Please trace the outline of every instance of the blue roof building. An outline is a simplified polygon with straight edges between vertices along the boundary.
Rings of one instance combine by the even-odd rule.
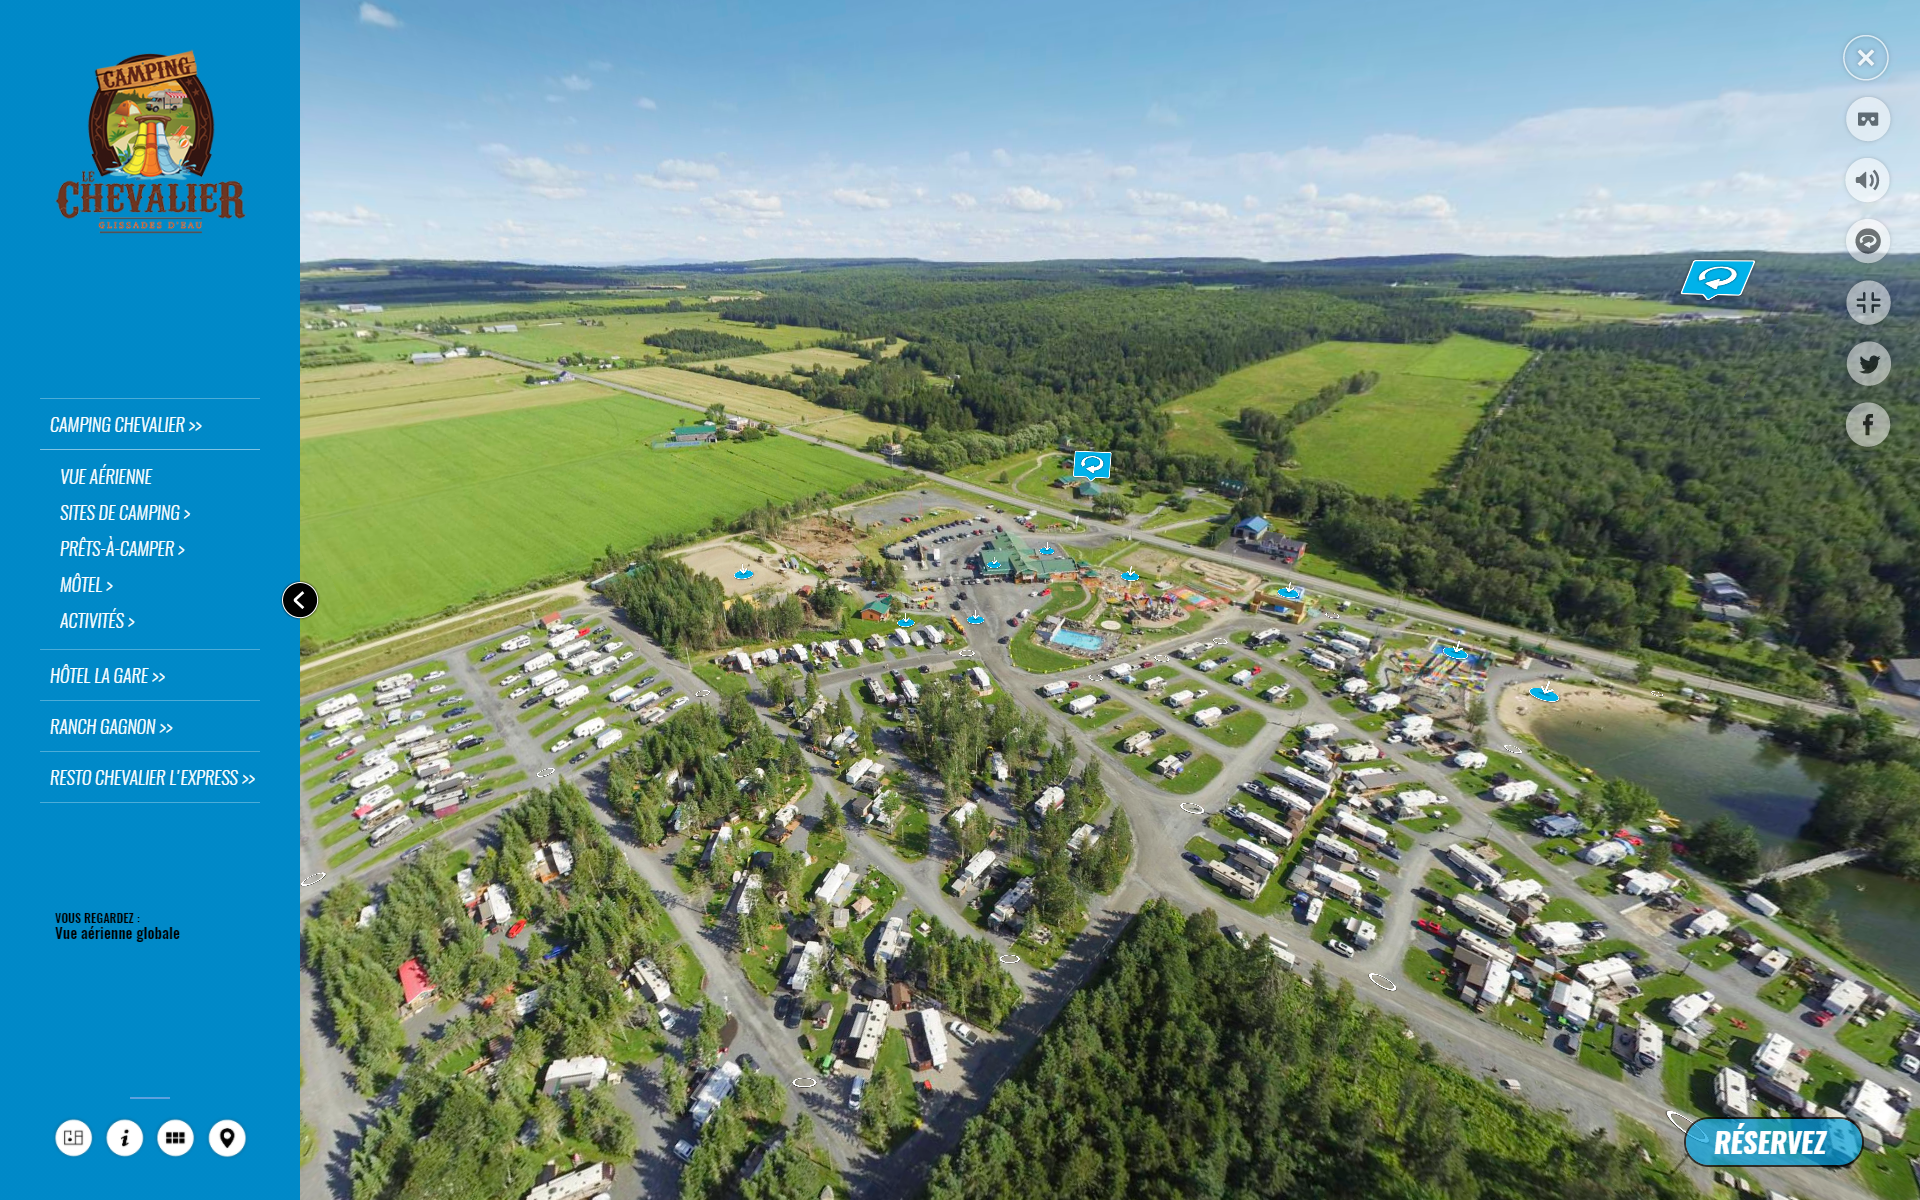
[[[1233,531],[1235,535],[1245,537],[1257,537],[1267,532],[1270,527],[1270,523],[1264,516],[1252,516],[1244,519],[1235,526]]]

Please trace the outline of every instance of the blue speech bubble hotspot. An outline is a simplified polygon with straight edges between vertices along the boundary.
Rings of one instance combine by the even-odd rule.
[[[1298,600],[1303,598],[1303,594],[1299,589],[1291,587],[1283,587],[1278,590],[1277,594],[1284,598],[1292,600]]]
[[[1466,661],[1471,657],[1466,651],[1451,647],[1440,647],[1437,652],[1442,656],[1457,661]]]
[[[1089,479],[1109,479],[1111,474],[1111,452],[1076,451],[1074,455],[1073,477]]]
[[[1037,553],[1043,556],[1049,556],[1055,554],[1055,548],[1048,546],[1043,546],[1038,549]]]
[[[1708,298],[1741,296],[1755,264],[1753,260],[1694,260],[1689,268],[1687,277],[1680,291],[1684,295],[1693,295]]]
[[[989,561],[986,565],[989,570],[999,570],[1002,565],[999,561]]]
[[[1122,574],[1121,578],[1125,581],[1130,582],[1138,581],[1140,577],[1137,572],[1128,571]]]
[[[1540,686],[1536,686],[1529,689],[1528,695],[1545,702],[1556,702],[1561,698],[1554,692]]]
[[[910,617],[902,617],[895,622],[900,629],[911,629],[915,624],[914,619]]]
[[[1846,1167],[1858,1158],[1863,1148],[1862,1132],[1853,1121],[1842,1118],[1761,1120],[1701,1119],[1687,1128],[1685,1143],[1689,1158],[1702,1165]]]
[[[735,572],[734,578],[741,580],[750,579],[754,573],[751,569],[742,569]]]
[[[967,623],[976,625],[984,623],[984,617],[976,614],[966,617]]]

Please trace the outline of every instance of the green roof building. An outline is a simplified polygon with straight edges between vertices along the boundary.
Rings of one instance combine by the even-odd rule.
[[[1043,555],[1027,545],[1023,539],[1012,533],[995,533],[977,551],[982,576],[1012,580],[1034,580],[1074,574],[1079,566],[1071,557],[1056,549],[1054,553]]]

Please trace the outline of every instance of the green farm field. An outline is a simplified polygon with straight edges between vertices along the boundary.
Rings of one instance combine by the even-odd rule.
[[[1526,309],[1534,314],[1535,323],[1540,325],[1571,324],[1648,318],[1668,313],[1687,312],[1687,308],[1649,300],[1573,292],[1520,292],[1516,293],[1448,293],[1444,298],[1478,306]]]
[[[891,429],[852,412],[816,405],[792,393],[675,368],[645,367],[599,373],[601,377],[629,384],[663,396],[706,407],[719,402],[729,412],[855,446],[864,446],[870,436],[891,437]]]
[[[301,438],[306,439],[533,407],[543,407],[606,396],[606,391],[586,383],[526,386],[524,369],[490,359],[472,358],[419,366],[403,363],[370,363],[318,369],[302,373]]]
[[[686,418],[686,410],[640,398],[620,397],[307,439],[302,442],[302,570],[329,601],[311,621],[313,636],[325,641],[521,586],[530,580],[581,570],[609,544],[627,550],[662,534],[692,531],[766,501],[788,501],[884,474],[884,468],[793,439],[779,438],[677,450],[651,450],[648,443]]]
[[[1528,359],[1527,349],[1457,334],[1435,345],[1326,342],[1231,373],[1208,388],[1174,401],[1167,410],[1178,418],[1170,443],[1176,448],[1222,454],[1246,454],[1251,447],[1236,436],[1239,411],[1250,406],[1283,413],[1324,386],[1363,371],[1377,372],[1381,379],[1370,391],[1345,398],[1330,411],[1300,425],[1293,434],[1302,473],[1341,481],[1361,492],[1414,497],[1434,482],[1501,385]]]
[[[753,372],[774,377],[790,375],[797,368],[812,370],[823,367],[838,371],[844,371],[864,365],[865,360],[858,355],[823,347],[808,347],[757,355],[716,360],[704,365],[716,367],[723,366],[738,372]],[[742,337],[756,334],[742,332]]]
[[[644,344],[645,336],[677,329],[709,330],[757,340],[773,351],[788,351],[842,336],[827,330],[796,326],[781,326],[771,329],[725,320],[712,311],[594,316],[605,324],[588,326],[576,324],[574,317],[552,317],[516,322],[520,331],[508,334],[481,334],[476,323],[470,336],[463,339],[478,347],[547,363],[572,350],[620,355],[627,358],[663,361],[667,351]]]

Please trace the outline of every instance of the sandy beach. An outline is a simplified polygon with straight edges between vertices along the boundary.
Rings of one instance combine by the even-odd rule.
[[[1502,692],[1497,711],[1500,724],[1509,731],[1538,740],[1532,721],[1550,709],[1557,715],[1572,714],[1601,721],[1617,715],[1660,712],[1657,702],[1643,696],[1595,687],[1555,683],[1552,688],[1561,698],[1550,704],[1528,695],[1528,686],[1510,685]]]

